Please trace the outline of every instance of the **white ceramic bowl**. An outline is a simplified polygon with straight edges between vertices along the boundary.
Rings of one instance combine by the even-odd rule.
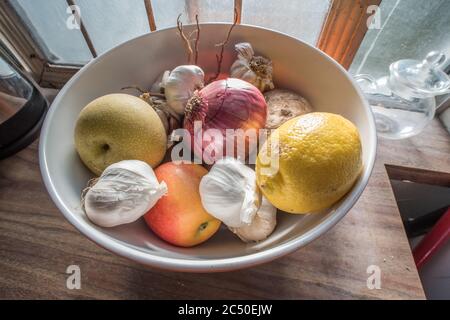
[[[73,139],[74,126],[80,110],[90,101],[105,94],[119,92],[121,88],[130,85],[149,87],[162,71],[171,69],[186,62],[184,50],[176,29],[172,28],[158,31],[129,41],[109,51],[92,61],[73,77],[60,92],[51,107],[42,130],[40,142],[40,165],[45,184],[53,200],[64,215],[79,231],[101,246],[117,254],[150,266],[179,271],[206,272],[233,270],[260,264],[293,252],[326,232],[342,218],[356,202],[366,185],[373,167],[376,149],[376,131],[371,111],[355,83],[345,70],[325,54],[297,39],[267,29],[250,26],[237,25],[233,33],[225,55],[223,70],[228,70],[235,56],[234,43],[245,41],[250,42],[258,53],[271,58],[274,65],[274,79],[277,87],[291,89],[305,96],[317,111],[325,111],[340,114],[350,120],[358,127],[362,140],[364,169],[362,175],[349,193],[332,208],[320,214],[304,215],[279,214],[277,230],[265,241],[253,244],[245,244],[231,233],[221,230],[207,242],[193,248],[179,248],[166,243],[153,234],[142,219],[132,224],[109,229],[98,228],[87,219],[80,206],[80,193],[92,175],[83,165],[76,154]],[[206,24],[202,26],[199,64],[205,70],[215,71],[215,54],[219,49],[213,45],[224,40],[229,24]]]

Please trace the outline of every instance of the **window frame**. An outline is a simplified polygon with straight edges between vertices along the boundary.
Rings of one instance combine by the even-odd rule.
[[[16,11],[8,1],[0,1],[0,36],[9,52],[19,61],[23,70],[33,78],[40,86],[48,88],[61,88],[75,73],[81,69],[82,65],[61,65],[52,63],[46,59],[45,54],[37,44],[33,37],[18,15]]]
[[[333,0],[321,32],[316,46],[321,50],[333,58],[346,69],[349,68],[362,42],[370,24],[370,19],[374,17],[374,13],[369,10],[371,6],[379,6],[382,0],[358,0],[353,2],[346,0]]]
[[[82,65],[55,64],[48,61],[17,13],[8,1],[0,1],[0,35],[13,55],[17,57],[23,67],[42,87],[55,88],[61,88],[75,73],[81,69]],[[382,0],[331,0],[330,8],[322,26],[317,43],[317,47],[332,57],[346,68],[350,66],[367,30],[367,20],[370,16],[366,9],[371,5],[379,5]],[[157,30],[151,0],[142,0],[144,2],[151,32]],[[97,54],[87,31],[81,20],[80,29],[94,59]],[[243,0],[234,0],[234,7],[238,15],[238,23],[241,23]],[[194,15],[199,2],[186,0],[187,13]],[[69,5],[75,5],[77,0],[66,0]]]

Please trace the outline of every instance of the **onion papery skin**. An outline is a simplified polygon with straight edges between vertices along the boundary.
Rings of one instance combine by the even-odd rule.
[[[200,158],[208,164],[212,164],[221,158],[232,155],[226,149],[227,142],[226,139],[226,129],[241,129],[245,132],[249,129],[255,129],[257,136],[260,129],[264,128],[268,113],[265,99],[261,92],[253,85],[245,81],[234,78],[228,78],[226,79],[218,80],[211,83],[199,91],[196,91],[188,103],[185,111],[184,128],[188,130],[191,136],[191,145],[196,156]],[[221,132],[222,139],[210,141],[206,131],[209,129],[215,129]],[[222,150],[222,157],[218,154],[214,154],[204,153],[205,149],[211,150],[212,146],[216,150]],[[247,136],[245,144],[246,144],[245,156],[247,159],[250,150]],[[233,141],[234,148],[233,155],[237,157],[237,138]],[[201,121],[201,130],[194,126],[195,121]]]

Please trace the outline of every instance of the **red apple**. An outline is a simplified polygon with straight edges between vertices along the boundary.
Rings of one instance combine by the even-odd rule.
[[[168,162],[158,167],[155,171],[156,176],[160,182],[164,181],[167,185],[168,189],[167,195],[162,197],[157,203],[144,217],[146,222],[153,232],[166,241],[177,246],[188,247],[194,246],[208,240],[219,228],[221,222],[206,212],[202,205],[199,190],[199,184],[202,177],[208,173],[206,169],[199,165],[193,164],[176,164],[172,162]]]

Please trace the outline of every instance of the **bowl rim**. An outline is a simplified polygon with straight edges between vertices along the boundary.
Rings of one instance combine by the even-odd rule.
[[[65,204],[55,187],[50,176],[46,157],[47,141],[47,133],[55,113],[55,106],[59,104],[72,84],[89,68],[99,62],[102,58],[111,54],[117,48],[128,45],[128,43],[155,33],[164,32],[168,30],[176,30],[174,26],[161,29],[135,37],[108,50],[89,62],[72,77],[60,91],[51,106],[44,122],[40,136],[39,147],[39,165],[44,184],[51,198],[67,220],[79,231],[89,239],[109,251],[134,261],[150,266],[166,270],[188,272],[219,272],[243,269],[271,261],[293,252],[316,239],[329,230],[347,214],[357,201],[367,185],[369,179],[373,170],[376,156],[377,140],[374,117],[371,109],[357,83],[342,66],[325,53],[309,44],[299,39],[284,33],[269,28],[244,24],[238,24],[235,28],[256,29],[267,31],[300,42],[314,50],[324,58],[335,65],[353,85],[363,103],[363,107],[367,113],[370,137],[374,143],[369,151],[367,164],[364,168],[362,174],[350,192],[335,211],[315,227],[295,238],[284,243],[263,251],[237,257],[202,260],[189,260],[181,258],[172,258],[149,254],[134,248],[130,247],[118,240],[114,240],[109,236],[92,226],[84,222],[71,213],[71,209]],[[230,26],[232,23],[209,22],[200,25]],[[194,26],[192,23],[185,26]]]

